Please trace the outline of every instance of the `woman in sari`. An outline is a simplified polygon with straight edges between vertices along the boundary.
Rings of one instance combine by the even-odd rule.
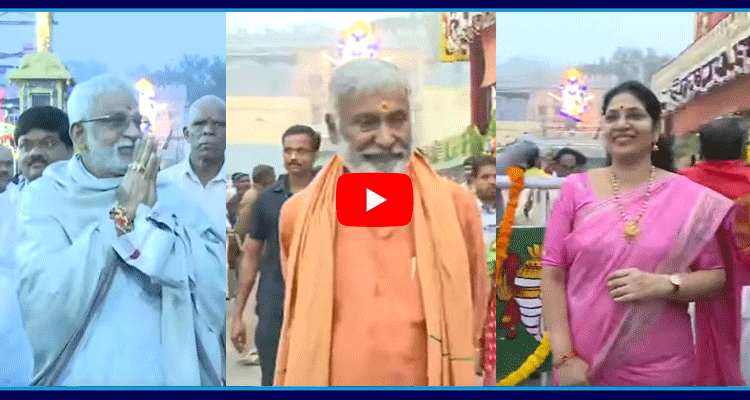
[[[717,315],[716,310],[737,305],[728,301],[726,282],[736,255],[731,236],[732,202],[715,192],[676,174],[654,167],[651,157],[659,137],[660,102],[650,90],[638,82],[626,82],[607,92],[603,102],[603,119],[607,152],[613,157],[611,166],[569,176],[561,187],[559,197],[552,210],[545,237],[541,291],[544,320],[550,335],[555,381],[562,385],[642,386],[689,386],[699,384],[725,385],[742,384],[733,330],[728,328],[738,310],[725,310],[726,315]],[[688,304],[697,300],[697,346],[693,340]]]

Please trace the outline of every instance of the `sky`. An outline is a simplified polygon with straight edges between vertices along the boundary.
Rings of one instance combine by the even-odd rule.
[[[408,16],[410,12],[261,12],[243,12],[239,13],[227,13],[226,18],[226,33],[234,33],[241,27],[247,28],[248,33],[261,32],[268,28],[279,29],[289,28],[295,25],[314,23],[335,28],[344,28],[354,20],[358,19],[373,20],[378,18],[394,16]]]
[[[619,47],[653,48],[660,54],[677,55],[694,41],[694,12],[542,12],[510,13],[502,12],[497,14],[497,61],[499,65],[512,58],[518,57],[547,62],[554,67],[563,68],[573,65],[587,63],[598,63],[601,56],[607,58]]]
[[[113,72],[126,72],[141,64],[152,70],[159,70],[166,64],[174,64],[185,54],[199,54],[212,57],[219,56],[224,59],[226,54],[225,13],[217,12],[57,12],[52,16],[59,23],[52,28],[52,49],[64,61],[84,61],[92,59],[102,62]],[[0,25],[0,52],[13,53],[20,51],[25,43],[36,44],[34,25],[18,26]],[[25,20],[34,20],[34,14],[8,13],[0,17],[0,21]],[[0,60],[0,64],[18,64],[18,59]]]

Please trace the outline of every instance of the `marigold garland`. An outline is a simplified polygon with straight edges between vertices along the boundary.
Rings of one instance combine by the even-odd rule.
[[[519,197],[521,192],[524,188],[524,174],[522,169],[518,167],[512,167],[508,169],[507,174],[511,182],[511,186],[509,192],[509,201],[504,213],[502,222],[499,229],[497,244],[497,257],[495,275],[497,285],[500,285],[500,280],[502,277],[502,265],[507,257],[507,249],[509,244],[517,206]],[[497,383],[497,386],[515,386],[529,377],[533,372],[537,370],[549,355],[551,348],[547,332],[545,332],[539,346],[537,348],[518,369]]]
[[[537,348],[518,369],[497,383],[497,386],[515,386],[529,377],[532,373],[538,369],[548,356],[551,350],[551,346],[549,340],[548,333],[545,332],[539,346]]]
[[[518,167],[512,167],[507,170],[507,175],[512,183],[509,192],[509,201],[504,213],[502,222],[499,229],[496,247],[497,254],[495,274],[496,284],[500,286],[500,280],[502,276],[502,270],[501,266],[507,257],[507,249],[509,244],[517,206],[519,197],[521,192],[524,188],[524,173],[522,169]]]

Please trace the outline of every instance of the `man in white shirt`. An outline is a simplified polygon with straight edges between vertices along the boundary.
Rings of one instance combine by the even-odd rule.
[[[207,95],[197,100],[190,106],[188,126],[183,131],[186,139],[191,147],[190,155],[184,161],[161,172],[162,178],[174,180],[181,189],[200,204],[210,217],[218,230],[226,228],[226,211],[225,200],[227,185],[225,166],[226,132],[226,103],[221,99],[212,95]]]
[[[485,245],[489,248],[496,239],[498,222],[497,218],[496,201],[497,190],[496,189],[496,162],[495,157],[488,155],[481,155],[476,157],[471,167],[471,175],[479,210],[481,215]]]
[[[98,386],[102,385],[179,386],[218,385],[224,383],[225,281],[225,240],[223,229],[216,230],[206,213],[171,181],[157,179],[159,162],[154,137],[143,137],[140,128],[142,121],[132,86],[106,74],[78,84],[69,97],[70,135],[79,151],[71,160],[50,165],[38,179],[27,186],[19,204],[17,258],[19,274],[18,296],[25,326],[34,354],[33,385]]]

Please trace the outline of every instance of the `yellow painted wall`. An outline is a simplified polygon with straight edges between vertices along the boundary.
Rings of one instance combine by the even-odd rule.
[[[252,97],[228,96],[227,101],[227,144],[279,144],[281,136],[286,129],[295,124],[302,124],[309,125],[311,121],[311,108],[309,100],[298,97]]]
[[[515,140],[526,132],[537,135],[540,135],[542,130],[542,123],[537,121],[497,121],[496,130],[497,146],[499,147],[507,145]]]
[[[463,133],[471,123],[469,87],[451,88],[425,86],[422,91],[421,108],[421,117],[418,122],[420,129],[415,129],[417,146],[429,146],[437,140],[442,140]]]

